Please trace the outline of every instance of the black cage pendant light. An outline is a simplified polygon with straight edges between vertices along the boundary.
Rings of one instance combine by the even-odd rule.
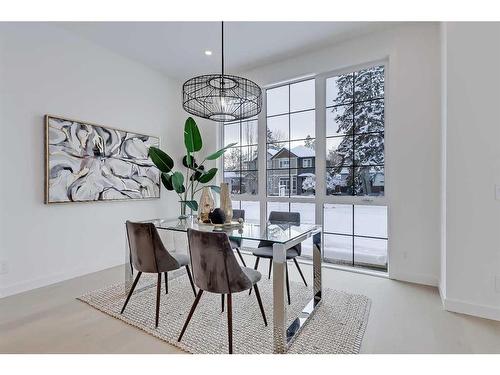
[[[250,118],[259,114],[262,108],[262,91],[260,87],[252,81],[242,77],[225,74],[224,69],[224,22],[222,22],[222,68],[220,74],[211,74],[198,76],[190,79],[183,84],[183,107],[188,113],[215,121],[221,122],[225,122]]]

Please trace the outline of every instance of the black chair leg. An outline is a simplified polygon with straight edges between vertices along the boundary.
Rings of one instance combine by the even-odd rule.
[[[271,277],[272,265],[273,260],[272,257],[269,261],[269,266],[268,279],[272,278]]]
[[[286,286],[288,302],[289,306],[291,304],[290,295],[289,279],[288,270],[287,262],[285,262],[286,272]]]
[[[224,294],[221,294],[221,312],[224,312],[224,301],[225,297],[224,299]]]
[[[259,263],[260,259],[260,257],[256,257],[255,266],[254,264],[254,269],[257,270],[258,268]],[[249,296],[251,294],[252,290],[252,288],[250,288],[249,292]]]
[[[156,316],[155,323],[155,327],[158,327],[159,321],[159,313],[160,305],[161,287],[161,273],[158,273],[157,288],[156,310]]]
[[[299,265],[298,260],[297,262],[296,258],[293,258],[293,260],[296,266],[303,281],[306,287],[307,287],[307,283]]]
[[[189,279],[193,292],[196,298],[197,295],[195,287],[193,280],[192,275],[191,273],[188,265],[185,265],[186,269]]]
[[[243,257],[242,256],[240,252],[240,249],[239,248],[235,248],[236,251],[244,267],[246,267],[246,264]]]
[[[267,321],[261,298],[259,290],[257,284],[254,284],[255,293],[256,295],[259,306],[264,322],[265,326],[267,326]]]
[[[228,329],[228,338],[229,354],[233,354],[233,343],[232,316],[232,297],[230,292],[228,295],[227,293],[227,309]]]
[[[167,293],[168,295],[168,276],[167,272],[164,272],[165,282],[166,295]]]
[[[136,286],[142,273],[143,272],[138,272],[138,273],[132,285],[125,302],[121,310],[120,314],[124,314],[123,313]]]
[[[191,319],[194,312],[201,297],[203,293],[203,290],[200,289],[197,295],[189,313],[185,323],[178,338],[178,342],[180,342]]]

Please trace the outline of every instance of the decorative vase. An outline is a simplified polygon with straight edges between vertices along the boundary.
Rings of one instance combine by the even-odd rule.
[[[219,208],[215,208],[217,209],[212,210],[209,215],[209,219],[212,224],[224,224],[226,219],[226,216],[223,210]]]
[[[210,222],[209,215],[211,211],[215,208],[215,201],[211,191],[211,187],[203,187],[202,192],[200,199],[199,206],[198,217],[201,222],[206,223]]]
[[[188,218],[188,214],[187,216],[186,211],[187,204],[186,206],[186,201],[179,201],[180,203],[180,214],[177,219],[184,220]]]
[[[231,223],[233,213],[231,200],[229,192],[229,184],[227,183],[221,183],[220,186],[220,206],[221,210],[225,213],[226,217],[225,219],[225,223]]]

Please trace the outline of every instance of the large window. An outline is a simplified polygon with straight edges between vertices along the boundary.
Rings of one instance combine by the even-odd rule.
[[[266,90],[266,103],[267,111],[266,115],[267,173],[267,195],[271,197],[276,196],[284,197],[299,196],[313,196],[315,191],[313,182],[315,178],[315,167],[314,163],[315,155],[315,79],[311,79]]]
[[[387,208],[385,195],[384,102],[385,68],[384,64],[372,64],[364,68],[321,74],[309,79],[303,79],[265,89],[265,109],[258,119],[228,123],[223,126],[224,146],[236,141],[237,145],[229,149],[224,156],[224,181],[230,182],[234,208],[245,209],[247,221],[264,220],[271,211],[300,212],[302,224],[323,224],[323,245],[325,262],[387,270]],[[308,240],[302,247],[302,257],[312,257],[312,241]],[[259,149],[261,158],[260,171],[257,155]],[[245,245],[251,247],[255,245],[247,241]],[[317,159],[317,151],[322,154]]]
[[[326,190],[328,195],[348,195],[377,196],[384,195],[384,66],[378,66],[340,75],[326,79],[326,160],[327,164],[326,181]]]
[[[229,183],[231,194],[247,194],[254,195],[258,194],[258,123],[256,118],[251,120],[228,123],[224,125],[224,146],[228,145],[232,143],[237,143],[234,147],[229,148],[224,155],[224,182]]]

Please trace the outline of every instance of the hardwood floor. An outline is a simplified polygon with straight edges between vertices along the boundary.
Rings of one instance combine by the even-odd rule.
[[[179,350],[141,331],[102,313],[75,299],[86,291],[106,286],[123,278],[123,266],[105,270],[0,300],[0,353],[184,353]],[[372,308],[361,351],[365,353],[500,353],[500,322],[447,312],[442,309],[437,289],[418,285],[394,281],[383,278],[324,268],[324,286],[366,295],[372,299]],[[290,267],[290,277],[300,283],[300,277],[295,268]],[[302,268],[307,279],[311,278],[311,267],[304,264]],[[266,275],[268,264],[264,261],[259,270]],[[247,263],[251,262],[251,257],[244,255]]]

